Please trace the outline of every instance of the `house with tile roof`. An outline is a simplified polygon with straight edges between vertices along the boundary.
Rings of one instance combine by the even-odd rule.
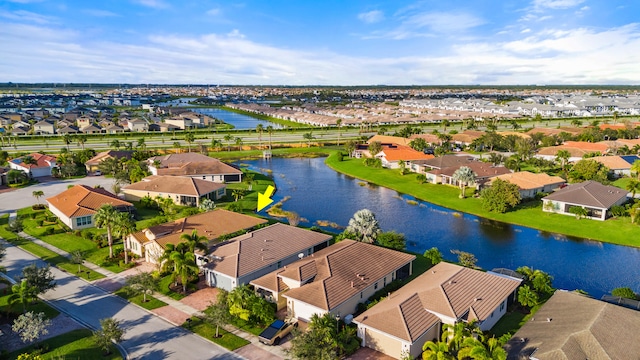
[[[92,173],[99,169],[100,163],[105,160],[114,158],[130,160],[132,157],[133,151],[125,150],[109,150],[107,151],[99,152],[92,158],[88,160],[85,164],[86,169],[88,173]]]
[[[93,217],[100,207],[105,204],[110,204],[115,207],[118,211],[125,212],[135,212],[133,204],[120,199],[115,195],[102,188],[94,188],[84,185],[76,185],[59,194],[46,199],[50,211],[60,219],[65,224],[70,228],[74,230],[94,227],[94,222]]]
[[[201,236],[205,236],[211,242],[222,236],[253,228],[267,222],[267,220],[222,209],[214,209],[214,210],[190,216],[162,224],[153,226],[130,235],[126,240],[132,252],[139,256],[144,257],[147,262],[158,264],[158,260],[163,253],[167,244],[171,244],[176,245],[183,241],[180,238],[182,234],[190,234],[195,230]],[[198,263],[202,264],[202,259],[198,259]]]
[[[482,184],[492,177],[512,173],[509,169],[503,166],[495,166],[489,163],[478,161],[471,161],[464,164],[458,164],[444,168],[427,171],[425,175],[428,182],[436,184],[440,183],[449,185],[458,186],[458,182],[452,177],[456,170],[463,166],[469,167],[475,175],[476,179],[475,183],[467,185],[476,187]]]
[[[600,163],[607,167],[611,173],[619,177],[624,176],[631,176],[631,166],[634,161],[640,160],[640,158],[636,155],[626,155],[624,156],[600,156],[589,158],[589,159]]]
[[[534,359],[543,360],[568,359],[636,359],[640,353],[640,343],[635,335],[640,331],[640,312],[598,300],[573,292],[558,290],[513,336],[505,346],[508,360]]]
[[[139,182],[127,185],[122,188],[126,201],[139,201],[146,196],[155,199],[156,197],[169,198],[177,205],[188,206],[199,206],[202,199],[207,198],[215,202],[226,195],[226,185],[222,183],[217,183],[196,178],[177,176],[156,176],[152,175],[143,179]]]
[[[425,154],[421,151],[417,151],[410,147],[399,145],[390,145],[388,146],[384,146],[381,152],[375,155],[375,157],[381,159],[382,165],[383,167],[393,169],[399,169],[399,161],[404,161],[408,169],[409,162],[417,160],[422,160],[433,159],[434,155]]]
[[[328,246],[332,236],[280,223],[275,224],[244,234],[217,245],[205,259],[204,271],[207,284],[230,291],[237,287],[277,270],[285,267],[303,257],[309,256]]]
[[[539,193],[549,193],[565,184],[566,182],[563,178],[556,176],[551,176],[545,173],[532,173],[528,171],[522,171],[501,175],[491,178],[485,185],[490,187],[493,180],[500,179],[515,184],[518,186],[521,198],[534,198]]]
[[[355,313],[358,304],[366,301],[377,291],[397,279],[405,279],[412,274],[412,262],[416,257],[413,255],[353,240],[343,240],[257,279],[251,282],[257,291],[282,307],[285,302],[290,315],[308,322],[312,315],[329,313],[343,317]]]
[[[450,167],[459,166],[463,166],[471,162],[476,161],[473,157],[465,154],[461,155],[446,155],[435,157],[430,159],[422,160],[417,160],[411,161],[410,167],[411,171],[421,174],[425,174],[431,170],[437,170]]]
[[[612,206],[621,205],[627,201],[627,191],[621,189],[613,186],[608,186],[592,180],[570,185],[542,198],[543,204],[542,209],[546,212],[552,212],[567,215],[576,216],[570,212],[571,207],[578,206],[587,209],[587,218],[605,221],[609,214],[609,210]]]
[[[362,339],[362,346],[366,346],[395,358],[401,358],[403,353],[408,353],[417,358],[422,352],[422,346],[427,341],[440,339],[442,324],[454,324],[461,321],[466,322],[476,320],[483,331],[490,330],[506,312],[509,304],[516,300],[516,290],[522,280],[495,273],[476,270],[449,263],[441,262],[390,295],[354,319],[354,323],[358,324],[358,337]]]
[[[236,183],[242,181],[242,171],[235,167],[213,158],[197,153],[182,153],[180,154],[172,154],[152,157],[148,159],[149,171],[154,175],[183,176],[187,176],[220,183]]]
[[[19,170],[24,172],[28,175],[33,178],[48,176],[51,176],[53,168],[57,167],[55,156],[46,155],[38,153],[32,153],[22,157],[15,158],[9,161],[9,165],[11,169]],[[35,161],[35,163],[26,163],[25,160],[28,157]]]

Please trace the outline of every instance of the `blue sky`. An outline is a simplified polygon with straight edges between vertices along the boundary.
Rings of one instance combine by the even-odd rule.
[[[345,0],[299,1],[115,0],[0,0],[0,82],[64,82],[277,85],[342,85],[551,84],[640,84],[640,0],[515,0],[383,1]]]

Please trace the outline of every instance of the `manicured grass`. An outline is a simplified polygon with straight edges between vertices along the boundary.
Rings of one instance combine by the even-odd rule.
[[[216,338],[215,336],[216,332],[216,327],[209,324],[197,317],[192,317],[190,324],[187,322],[181,326],[205,338],[210,340],[223,347],[231,351],[235,350],[251,343],[250,342],[227,331],[221,328],[219,330],[220,337]]]
[[[243,213],[244,212],[248,212],[252,213],[256,211],[257,205],[258,193],[264,193],[269,185],[274,186],[274,181],[266,175],[257,172],[247,171],[256,174],[252,183],[252,191],[247,190],[249,185],[245,182],[239,183],[227,184],[227,195],[225,200],[217,202],[220,206],[227,207],[234,203],[239,205]],[[239,189],[244,191],[245,195],[236,202],[234,197],[232,195],[234,190]]]
[[[265,329],[265,326],[259,326],[248,323],[248,322],[238,318],[234,317],[233,316],[229,324],[231,324],[237,328],[257,336]]]
[[[96,346],[93,340],[91,330],[81,330],[75,330],[52,338],[44,341],[40,344],[52,349],[50,351],[41,355],[42,359],[46,360],[67,359],[98,360],[114,360],[123,359],[116,347],[111,344],[111,355],[104,355],[104,352]],[[15,359],[21,354],[33,351],[34,346],[30,346],[13,352],[8,355],[8,359]]]
[[[494,325],[490,331],[491,334],[495,335],[496,338],[500,337],[505,334],[509,333],[512,335],[524,325],[538,310],[543,304],[539,304],[532,308],[530,312],[526,314],[522,312],[517,309],[512,310],[508,312]],[[515,304],[511,306],[515,306]]]
[[[114,294],[119,296],[127,300],[148,310],[151,310],[168,305],[162,301],[155,298],[151,295],[146,296],[147,301],[143,302],[144,298],[142,294],[138,295],[132,295],[127,292],[123,287],[114,293]]]
[[[489,219],[533,228],[548,232],[562,234],[582,238],[629,246],[640,247],[640,239],[637,235],[639,229],[638,225],[631,224],[629,217],[615,218],[602,221],[583,219],[578,221],[575,217],[557,214],[545,213],[541,210],[541,201],[533,201],[522,204],[515,210],[502,214],[485,211],[482,207],[480,199],[474,198],[459,199],[459,188],[438,184],[420,184],[416,179],[417,174],[413,173],[403,175],[397,170],[372,168],[364,166],[361,159],[346,158],[341,163],[335,153],[325,160],[327,165],[337,171],[378,185],[383,186],[428,202],[455,210],[480,216]]]
[[[631,180],[633,178],[627,177],[622,178],[618,179],[612,183],[612,185],[622,189],[626,190],[626,187]]]
[[[158,284],[159,292],[176,300],[180,300],[187,296],[183,294],[175,292],[170,290],[171,280],[170,275],[164,277],[160,280]]]
[[[9,299],[12,294],[11,284],[6,290],[6,294],[2,291],[2,296],[0,296],[0,314],[6,314],[10,311],[15,314],[19,314],[22,310],[22,305],[18,303],[11,306],[9,303]],[[54,318],[59,315],[58,311],[40,300],[37,300],[26,306],[26,311],[32,311],[35,313],[44,313],[46,318],[50,319]],[[7,282],[3,280],[4,283],[8,283]]]
[[[272,148],[272,156],[277,157],[321,157],[329,155],[332,150],[324,147],[294,147],[292,148],[289,147],[285,148]],[[223,160],[252,159],[258,159],[262,158],[264,149],[259,150],[229,151],[223,150],[209,153],[210,156]],[[265,146],[266,142],[262,145]]]

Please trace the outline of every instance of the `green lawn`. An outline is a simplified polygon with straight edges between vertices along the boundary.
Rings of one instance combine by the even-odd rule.
[[[116,347],[111,345],[111,355],[104,355],[104,351],[96,347],[92,337],[92,332],[89,330],[76,330],[51,338],[40,343],[51,350],[41,355],[43,360],[71,359],[94,360],[114,360],[123,359]],[[19,355],[33,350],[33,346],[21,349],[8,354],[7,359],[16,359]]]
[[[158,286],[159,292],[176,300],[180,300],[184,298],[186,295],[172,291],[171,291],[169,286],[171,285],[171,277],[172,276],[168,275],[160,279]]]
[[[14,304],[12,307],[9,303],[9,298],[12,294],[11,286],[9,286],[6,291],[5,294],[4,289],[0,298],[0,314],[7,314],[10,312],[17,314],[22,311],[22,304]],[[43,312],[48,319],[55,318],[59,313],[57,310],[49,306],[45,303],[40,300],[36,300],[36,301],[30,304],[26,307],[26,311],[32,311],[36,313]],[[1,280],[5,283],[8,283],[4,280]]]
[[[413,173],[401,175],[399,170],[379,169],[364,166],[361,159],[346,158],[341,163],[335,153],[325,160],[327,165],[337,171],[378,185],[383,186],[428,202],[455,210],[476,215],[493,220],[530,227],[547,232],[563,234],[571,236],[629,246],[640,247],[640,240],[637,235],[638,231],[638,225],[631,224],[629,217],[608,219],[605,222],[585,219],[579,220],[571,216],[547,213],[542,213],[540,201],[523,203],[515,210],[503,214],[488,212],[482,208],[480,199],[474,198],[459,199],[459,188],[438,184],[420,184],[416,179],[417,174]]]
[[[251,343],[244,339],[226,331],[220,327],[219,332],[220,337],[215,338],[216,329],[217,328],[205,322],[201,319],[197,317],[191,317],[191,323],[186,322],[183,327],[201,336],[206,339],[208,339],[225,348],[232,351]]]
[[[151,310],[168,305],[162,301],[155,298],[151,295],[146,296],[147,301],[143,302],[144,298],[142,294],[138,295],[132,295],[127,292],[124,287],[113,293],[127,300],[148,310]]]
[[[494,325],[490,331],[490,333],[494,335],[498,338],[505,334],[509,333],[513,335],[516,331],[520,329],[539,309],[543,304],[540,304],[535,306],[531,309],[529,313],[524,313],[517,309],[513,309],[508,312]],[[518,305],[514,304],[512,305],[514,308]]]
[[[230,324],[231,324],[237,328],[244,331],[252,334],[257,336],[266,328],[263,326],[259,326],[251,324],[248,322],[243,320],[236,317],[232,317]]]
[[[323,147],[307,147],[283,148],[277,147],[279,148],[272,148],[272,155],[275,157],[320,157],[329,155],[332,151],[330,149]],[[223,151],[210,152],[208,155],[222,160],[253,159],[260,159],[263,155],[263,150],[228,151],[222,150]]]

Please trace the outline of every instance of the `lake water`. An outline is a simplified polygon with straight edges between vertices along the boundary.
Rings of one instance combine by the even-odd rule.
[[[529,228],[494,222],[471,215],[461,214],[420,200],[416,206],[406,203],[413,198],[382,187],[363,185],[362,181],[338,173],[325,166],[323,158],[307,159],[289,159],[275,158],[269,160],[240,161],[255,170],[271,169],[278,189],[274,197],[275,202],[287,196],[291,198],[283,204],[283,209],[295,212],[309,221],[299,224],[306,226],[315,225],[317,220],[325,220],[345,227],[355,211],[366,208],[374,212],[383,231],[394,230],[405,234],[408,250],[421,253],[432,247],[437,247],[447,260],[456,260],[456,256],[450,253],[451,248],[473,253],[477,257],[479,266],[485,269],[500,267],[515,269],[520,266],[529,266],[550,273],[554,278],[554,287],[568,290],[581,289],[598,298],[617,287],[628,286],[640,293],[640,249],[577,239],[569,239],[561,235],[548,234]]]
[[[275,129],[283,128],[278,124],[263,120],[262,120],[246,115],[228,111],[223,109],[213,108],[193,108],[192,110],[218,119],[224,121],[225,123],[233,125],[237,129],[256,129],[258,124],[262,124],[265,128],[270,125]]]

